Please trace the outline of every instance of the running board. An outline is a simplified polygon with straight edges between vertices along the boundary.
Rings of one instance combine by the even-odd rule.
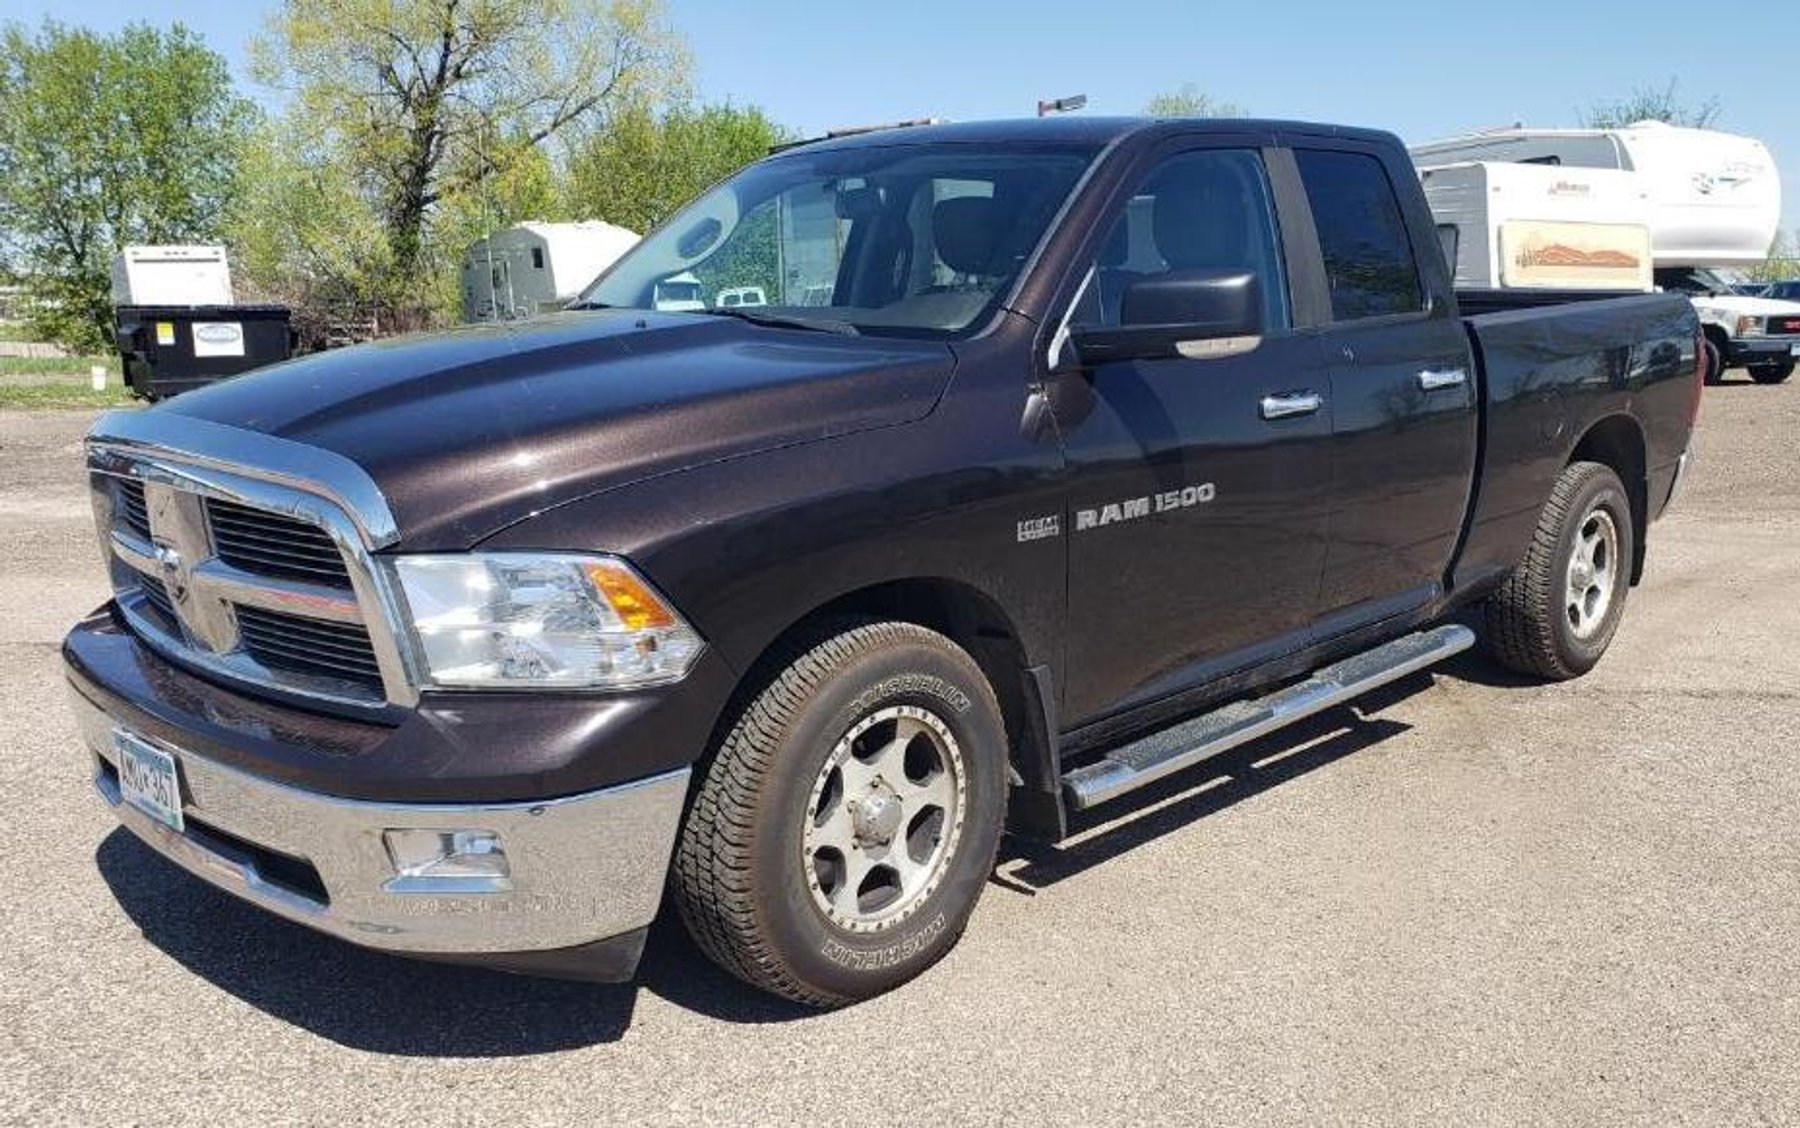
[[[1258,699],[1235,702],[1113,750],[1099,760],[1065,774],[1063,782],[1068,803],[1076,810],[1088,809],[1382,686],[1435,664],[1471,647],[1476,637],[1467,627],[1451,624],[1404,636],[1316,671],[1304,681]]]

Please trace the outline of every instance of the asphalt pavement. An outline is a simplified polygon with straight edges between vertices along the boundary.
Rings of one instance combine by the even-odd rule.
[[[0,1121],[8,1124],[565,1123],[791,1124],[1200,1122],[1226,1124],[1800,1124],[1800,381],[1765,389],[1736,374],[1705,396],[1697,465],[1674,514],[1652,530],[1648,574],[1602,667],[1575,684],[1528,686],[1474,656],[1172,782],[1056,849],[1009,850],[962,943],[939,967],[889,997],[822,1015],[757,995],[709,966],[669,920],[660,925],[638,984],[602,987],[540,981],[374,955],[262,914],[177,871],[116,827],[94,792],[66,710],[55,644],[68,623],[105,597],[79,462],[85,413],[0,413],[0,998]]]

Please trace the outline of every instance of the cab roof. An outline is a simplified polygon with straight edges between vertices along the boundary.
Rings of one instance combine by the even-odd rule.
[[[1057,143],[1101,147],[1126,138],[1149,140],[1176,133],[1293,134],[1344,138],[1398,144],[1398,139],[1384,131],[1320,123],[1250,118],[1169,118],[1067,114],[1045,117],[880,127],[857,133],[802,142],[782,150],[781,154],[924,143],[976,144]]]

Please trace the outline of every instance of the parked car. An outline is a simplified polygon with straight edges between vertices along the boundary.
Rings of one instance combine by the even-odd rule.
[[[954,945],[988,881],[1003,829],[1054,842],[1082,812],[1465,650],[1476,636],[1451,616],[1475,608],[1498,660],[1536,679],[1576,678],[1602,660],[1645,564],[1649,532],[1680,483],[1700,394],[1699,324],[1687,299],[1666,293],[1558,302],[1488,293],[1480,315],[1460,312],[1422,191],[1399,140],[1384,132],[1277,122],[1056,119],[916,128],[799,146],[739,171],[626,254],[567,315],[326,353],[94,425],[87,462],[114,598],[73,628],[62,647],[88,768],[120,822],[176,864],[272,913],[372,949],[605,981],[631,976],[666,890],[703,950],[750,984],[817,1006],[860,1000],[918,975]],[[765,294],[825,303],[658,311],[692,270],[761,262]]]
[[[1739,295],[1712,271],[1701,268],[1659,268],[1655,273],[1655,284],[1666,291],[1687,294],[1692,300],[1705,333],[1706,383],[1719,383],[1725,369],[1743,366],[1756,383],[1777,384],[1786,380],[1794,370],[1796,357],[1800,357],[1800,302]]]

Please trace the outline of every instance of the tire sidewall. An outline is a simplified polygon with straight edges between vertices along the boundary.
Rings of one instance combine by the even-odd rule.
[[[1005,796],[1005,733],[992,695],[974,662],[948,644],[934,645],[922,639],[859,652],[831,675],[800,709],[783,737],[766,802],[759,809],[754,862],[759,910],[768,937],[784,963],[810,986],[849,999],[864,998],[910,979],[940,958],[955,943],[990,875],[1003,819]],[[959,745],[965,778],[966,811],[955,853],[936,889],[901,923],[876,933],[853,933],[831,924],[812,899],[803,862],[803,826],[819,771],[843,735],[860,720],[894,704],[927,708],[943,721]]]
[[[1631,506],[1620,481],[1611,470],[1597,465],[1571,501],[1569,516],[1559,534],[1555,562],[1547,581],[1552,587],[1548,603],[1552,612],[1551,629],[1558,660],[1573,674],[1585,673],[1597,664],[1606,651],[1620,623],[1629,589],[1635,545]],[[1618,570],[1610,605],[1601,627],[1585,640],[1577,636],[1566,612],[1567,568],[1587,516],[1600,506],[1606,509],[1618,533]]]
[[[1723,350],[1709,337],[1703,341],[1703,349],[1705,353],[1704,385],[1715,386],[1722,383],[1725,368]]]

